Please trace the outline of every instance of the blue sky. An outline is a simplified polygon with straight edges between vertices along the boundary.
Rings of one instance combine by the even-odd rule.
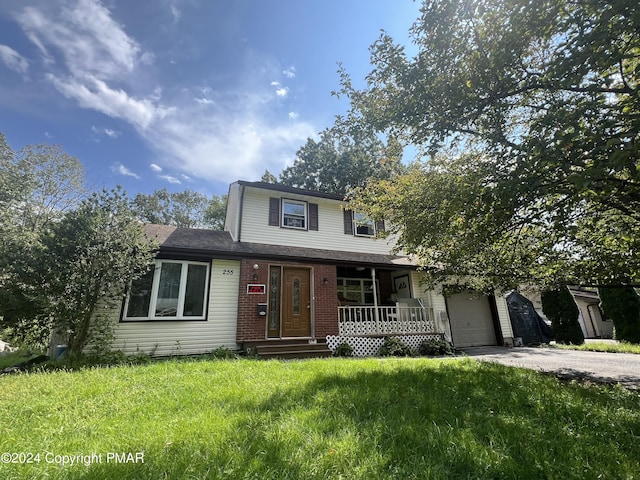
[[[229,182],[239,179],[258,180],[266,168],[275,174],[294,161],[296,151],[347,109],[346,101],[330,96],[339,86],[336,63],[341,62],[359,86],[370,69],[368,48],[384,29],[398,41],[406,43],[409,28],[418,15],[419,5],[411,0],[101,0],[0,0],[0,128],[15,151],[26,144],[55,143],[84,163],[88,179],[95,188],[121,185],[131,194],[165,188],[177,192],[188,188],[208,195],[226,193]]]

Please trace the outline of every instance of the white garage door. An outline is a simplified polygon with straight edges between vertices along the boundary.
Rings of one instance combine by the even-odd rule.
[[[488,297],[472,292],[459,293],[454,294],[447,298],[447,307],[451,328],[452,339],[455,347],[464,347],[494,345],[497,343],[493,320]]]

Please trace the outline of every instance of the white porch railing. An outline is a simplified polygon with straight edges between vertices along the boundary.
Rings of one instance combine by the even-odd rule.
[[[444,333],[444,331],[436,321],[430,308],[401,306],[338,306],[339,336],[362,335],[368,335]]]

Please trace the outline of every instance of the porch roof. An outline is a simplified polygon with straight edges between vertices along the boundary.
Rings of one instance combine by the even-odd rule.
[[[282,260],[301,261],[320,263],[333,263],[358,266],[365,265],[373,267],[402,269],[403,268],[415,269],[418,265],[409,256],[387,255],[287,246],[233,241],[229,232],[203,229],[180,228],[164,225],[149,224],[144,226],[148,235],[156,239],[160,245],[160,255],[173,257],[184,256],[195,257],[204,259],[217,257],[228,258],[270,258]]]

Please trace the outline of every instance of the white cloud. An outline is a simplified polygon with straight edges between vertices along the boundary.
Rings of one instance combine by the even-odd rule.
[[[245,59],[244,70],[234,75],[230,86],[172,85],[163,90],[164,77],[158,70],[159,66],[148,67],[155,59],[153,52],[143,52],[140,44],[126,33],[123,26],[114,19],[111,12],[98,0],[64,0],[64,2],[40,2],[38,7],[24,7],[16,17],[29,39],[40,51],[45,78],[64,96],[83,108],[94,110],[132,125],[165,166],[171,166],[173,175],[162,175],[163,179],[172,183],[187,179],[179,175],[184,172],[191,178],[227,183],[239,179],[257,179],[265,169],[278,171],[291,163],[295,153],[309,136],[314,136],[318,129],[309,123],[297,121],[297,115],[282,118],[277,101],[288,96],[289,89],[273,79],[282,74],[289,79],[295,77],[295,68],[291,67],[282,72],[282,66],[259,55]],[[141,178],[121,164],[112,167],[117,174]],[[152,164],[151,169],[158,174],[165,171],[155,169]]]
[[[163,171],[163,168],[157,165],[158,164],[151,163],[150,166],[151,170],[158,173]]]
[[[91,130],[95,133],[100,135],[104,134],[111,138],[116,138],[120,136],[121,132],[119,131],[107,128],[98,128],[92,125]]]
[[[188,182],[192,182],[193,181],[192,178],[187,175],[183,174],[181,174],[181,178],[186,181]]]
[[[288,118],[292,120],[296,120],[299,116],[299,114],[295,112],[289,112],[288,114]]]
[[[181,11],[174,5],[176,4],[171,4],[170,6],[170,10],[175,23],[177,23],[179,20],[181,16]]]
[[[181,181],[177,178],[170,175],[159,175],[159,178],[163,179],[172,184],[181,184]]]
[[[61,54],[72,75],[81,77],[89,71],[93,76],[103,79],[116,78],[123,72],[129,72],[133,70],[139,57],[140,49],[138,43],[127,35],[119,24],[114,21],[109,10],[101,4],[99,0],[78,0],[63,3],[58,10],[51,11],[29,6],[24,8],[17,18],[28,37],[40,48],[44,55],[48,57],[46,46],[53,47]],[[55,3],[51,8],[56,8]]]
[[[140,62],[145,65],[151,65],[153,64],[155,60],[155,56],[153,53],[149,52],[144,52],[140,57]]]
[[[123,119],[143,129],[156,119],[172,113],[173,109],[160,106],[155,104],[152,99],[134,99],[121,89],[112,89],[104,81],[88,76],[81,81],[74,77],[61,78],[50,73],[45,76],[65,97],[76,100],[80,106],[96,110],[111,117]]]
[[[270,84],[271,86],[276,87],[276,88],[275,92],[278,97],[285,98],[287,97],[290,88],[282,86],[280,82],[276,81],[272,81]]]
[[[210,105],[214,103],[213,100],[206,98],[194,98],[194,99],[198,104],[203,105]]]
[[[154,55],[150,52],[142,52],[138,43],[126,34],[121,25],[112,18],[111,13],[99,0],[77,0],[59,4],[54,2],[43,4],[39,7],[27,6],[18,13],[16,18],[28,37],[41,51],[45,65],[56,69],[45,74],[45,78],[63,95],[78,102],[81,107],[93,109],[112,117],[125,120],[141,128],[145,128],[156,118],[167,114],[172,110],[159,104],[159,95],[158,91],[146,96],[135,96],[125,90],[126,81],[133,81],[136,68],[153,63]],[[53,52],[61,56],[66,73],[54,61]]]
[[[51,134],[47,131],[44,132],[45,137],[49,139],[53,138],[53,135]]]
[[[10,69],[18,73],[22,74],[26,74],[29,66],[29,64],[27,60],[17,52],[13,49],[6,45],[0,45],[0,60]]]
[[[267,169],[277,171],[290,164],[296,152],[307,138],[315,135],[317,129],[308,123],[287,121],[280,123],[272,119],[268,112],[273,97],[253,92],[237,92],[225,96],[236,97],[235,101],[227,103],[216,101],[216,105],[206,112],[194,105],[178,108],[175,114],[157,121],[153,127],[145,130],[145,137],[159,155],[164,154],[167,162],[172,162],[173,167],[189,173],[189,177],[227,183],[240,179],[256,180]]]
[[[140,179],[140,176],[130,170],[125,166],[121,163],[116,163],[111,166],[111,170],[115,173],[125,176],[129,176],[134,178],[136,179]]]

